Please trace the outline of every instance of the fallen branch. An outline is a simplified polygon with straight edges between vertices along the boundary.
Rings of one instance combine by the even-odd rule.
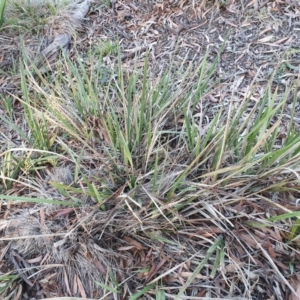
[[[72,39],[72,36],[77,29],[80,28],[81,24],[89,10],[90,6],[90,0],[83,0],[85,1],[80,1],[67,7],[59,16],[52,20],[53,26],[49,24],[51,35],[54,37],[52,42],[43,50],[37,54],[35,60],[25,69],[28,71],[24,72],[35,74],[38,73],[42,74],[50,70],[55,64],[58,53],[67,49],[69,46]],[[8,81],[3,84],[0,88],[0,93],[18,94],[19,89],[21,80],[20,74],[15,76],[11,76]]]

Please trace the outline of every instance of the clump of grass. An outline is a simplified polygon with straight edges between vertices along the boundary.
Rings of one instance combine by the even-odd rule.
[[[23,154],[11,148],[6,157],[0,157],[5,173],[2,177],[8,190],[16,180],[21,186],[31,182],[21,197],[6,195],[0,196],[4,200],[28,201],[27,193],[41,204],[44,195],[46,205],[29,215],[23,211],[22,217],[12,217],[17,230],[11,229],[6,219],[1,226],[5,233],[14,236],[13,247],[25,258],[50,255],[49,263],[66,266],[68,271],[58,266],[49,284],[64,282],[61,286],[63,293],[83,297],[95,290],[98,298],[117,297],[121,294],[133,300],[146,294],[157,299],[191,297],[203,291],[212,297],[230,297],[249,298],[254,293],[262,293],[265,298],[275,293],[272,286],[265,286],[264,270],[271,270],[292,290],[284,264],[292,252],[299,258],[298,237],[298,213],[292,214],[274,195],[299,195],[298,163],[300,152],[300,135],[292,121],[284,124],[288,127],[284,140],[282,136],[283,113],[286,103],[297,89],[297,84],[288,88],[280,98],[276,90],[271,89],[273,82],[271,77],[263,98],[253,104],[250,97],[245,97],[238,103],[233,101],[216,108],[204,98],[216,88],[214,77],[217,60],[210,64],[205,56],[197,69],[191,72],[192,66],[181,65],[184,72],[179,81],[169,72],[156,77],[152,73],[145,55],[143,70],[124,71],[120,59],[115,70],[109,70],[100,63],[96,53],[91,52],[89,57],[72,61],[65,57],[58,63],[55,75],[22,73],[22,87],[23,97],[18,99],[22,105],[24,116],[22,129],[11,121],[12,112],[1,118],[8,128],[17,132],[27,146],[37,149],[35,159],[40,159],[39,167],[23,173],[24,165],[16,172],[7,161],[12,161],[8,156],[14,153],[15,161],[19,163]],[[57,167],[68,168],[68,181],[53,175]],[[75,208],[56,209],[54,199],[58,199]],[[49,165],[44,157],[56,152],[55,163]],[[286,253],[278,254],[275,245],[286,248]],[[273,263],[274,252],[283,258]],[[293,272],[298,272],[298,266],[290,261]],[[212,113],[203,116],[204,108]],[[29,239],[21,240],[20,232]],[[36,284],[44,284],[37,276]],[[218,285],[220,280],[224,282],[221,289]],[[76,273],[76,283],[72,280]],[[46,224],[43,228],[39,222]]]
[[[40,34],[43,30],[46,24],[49,17],[57,15],[60,11],[61,8],[65,7],[68,3],[68,1],[53,1],[43,0],[39,1],[29,0],[31,1],[25,0],[12,0],[7,2],[6,13],[6,18],[3,29],[6,34],[10,31],[23,35],[28,33],[33,34]],[[6,1],[0,0],[5,3]],[[0,15],[1,18],[1,12]]]
[[[4,13],[6,5],[6,0],[1,0],[0,3],[0,29],[3,24],[4,22]]]

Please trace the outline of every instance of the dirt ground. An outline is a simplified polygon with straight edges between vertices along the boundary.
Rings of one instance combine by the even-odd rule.
[[[216,80],[220,80],[214,93],[209,95],[208,99],[215,103],[226,104],[233,97],[238,101],[241,96],[248,92],[250,82],[257,86],[257,90],[253,92],[253,101],[258,97],[262,86],[266,85],[275,69],[279,69],[277,81],[279,89],[289,85],[297,79],[299,71],[299,48],[300,42],[299,1],[228,1],[223,6],[217,1],[203,1],[199,4],[191,1],[115,1],[109,8],[95,3],[89,15],[89,32],[76,47],[83,50],[90,46],[96,46],[103,41],[114,41],[118,38],[124,57],[123,67],[130,68],[132,54],[136,52],[141,54],[141,65],[143,65],[143,53],[148,48],[151,64],[154,71],[158,74],[172,65],[178,74],[184,71],[190,61],[197,66],[207,52],[211,63],[219,54],[220,58]],[[105,57],[108,64],[114,62],[114,57]]]

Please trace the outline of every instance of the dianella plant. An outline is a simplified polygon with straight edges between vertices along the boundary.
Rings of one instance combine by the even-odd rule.
[[[0,27],[3,25],[4,21],[4,12],[6,5],[6,0],[0,0]]]

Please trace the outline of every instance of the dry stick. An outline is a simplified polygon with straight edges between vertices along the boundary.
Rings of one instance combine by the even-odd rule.
[[[40,57],[38,57],[38,61],[36,63],[37,67],[38,66],[44,62],[48,63],[48,60],[56,53],[60,50],[66,49],[69,45],[71,41],[72,36],[70,32],[63,32],[65,33],[58,34],[54,39],[52,43],[42,51]],[[76,4],[75,8],[70,17],[71,23],[75,23],[76,22],[80,23],[84,18],[88,12],[90,7],[90,2],[87,0],[84,1]],[[75,28],[76,30],[76,25]]]
[[[56,36],[52,43],[42,51],[38,59],[34,64],[35,66],[40,67],[46,62],[49,67],[49,61],[52,56],[60,50],[68,49],[67,48],[71,41],[71,34],[67,33],[63,33]]]
[[[36,73],[36,69],[40,74],[43,74],[50,70],[53,65],[50,64],[50,61],[54,54],[56,54],[58,51],[66,49],[69,45],[71,41],[72,36],[72,32],[66,32],[59,34],[54,38],[53,42],[40,53],[37,58],[28,68],[30,72]],[[85,0],[80,3],[75,4],[74,9],[70,17],[74,24],[76,22],[80,23],[84,18],[88,12],[90,7],[90,3],[89,0]],[[7,85],[3,90],[3,92],[8,89],[16,89],[20,84],[21,78],[20,74],[15,76],[12,76],[10,81]],[[25,75],[29,74],[25,70]],[[74,29],[76,31],[76,25]],[[2,89],[0,89],[0,92],[2,92]]]

